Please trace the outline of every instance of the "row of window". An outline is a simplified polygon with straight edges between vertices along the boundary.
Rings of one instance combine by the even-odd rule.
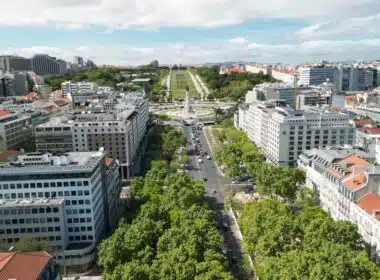
[[[8,215],[27,214],[48,213],[57,213],[59,212],[59,208],[57,207],[50,207],[30,208],[21,208],[22,207],[15,209],[16,208],[8,209],[0,209],[0,215]]]
[[[43,233],[48,232],[61,231],[61,229],[58,225],[57,227],[41,227],[29,228],[17,228],[9,229],[11,228],[4,229],[0,229],[0,234],[10,234],[29,233]]]
[[[41,192],[21,193],[8,193],[0,194],[0,199],[24,199],[37,198],[59,198],[73,196],[77,196],[81,197],[90,195],[90,191],[88,190],[83,190],[85,191],[80,190],[81,191],[67,191],[61,192],[63,191],[55,192]]]
[[[93,236],[91,235],[86,235],[88,236],[84,235],[80,235],[76,236],[69,236],[69,241],[80,241],[93,240]]]
[[[20,184],[22,183],[14,184],[0,184],[0,189],[18,189],[39,188],[45,188],[64,187],[87,186],[89,185],[89,181],[68,181],[64,182],[47,182],[41,183],[43,182],[37,183],[26,183]]]
[[[87,199],[85,200],[82,199],[78,200],[65,200],[65,204],[69,206],[70,205],[87,205],[91,204],[91,201]]]
[[[82,232],[91,231],[93,230],[92,226],[82,226],[80,227],[68,227],[68,232]]]
[[[88,218],[71,218],[67,219],[67,223],[79,223],[92,222],[92,218],[90,217],[86,217]]]
[[[61,220],[60,219],[59,217],[50,217],[48,218],[29,218],[23,219],[25,218],[11,219],[0,219],[0,225],[4,225],[3,224],[7,225],[26,224],[34,224],[43,223],[41,224],[50,223],[57,223]]]
[[[91,208],[88,208],[84,209],[66,209],[66,214],[68,215],[75,214],[73,215],[80,214],[86,214],[84,213],[88,214],[91,213]]]

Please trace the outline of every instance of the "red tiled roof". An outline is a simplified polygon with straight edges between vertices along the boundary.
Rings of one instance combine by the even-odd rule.
[[[368,133],[369,134],[375,135],[380,134],[380,128],[364,127],[362,127],[358,129],[359,131]]]
[[[6,252],[4,253],[0,253],[0,280],[7,280],[11,279],[22,280],[35,280],[39,279],[40,274],[49,262],[51,257],[48,253],[44,252]]]
[[[112,158],[105,158],[105,162],[106,166],[110,166],[112,164],[113,160]]]
[[[0,117],[9,115],[10,113],[8,111],[4,110],[1,110],[0,108]]]
[[[1,152],[0,155],[0,162],[9,162],[9,158],[12,158],[14,156],[23,155],[24,153],[25,152],[10,150],[9,150],[5,152]]]
[[[353,120],[356,126],[364,125],[372,123],[371,122],[371,120],[369,119],[357,119]]]
[[[57,106],[53,105],[50,105],[43,107],[40,109],[45,110],[51,113],[56,111],[57,110]]]
[[[357,201],[357,205],[361,208],[363,209],[370,214],[375,214],[377,219],[379,220],[380,218],[379,211],[380,213],[380,196],[379,196],[374,193],[370,193],[368,194]]]
[[[367,178],[364,172],[365,171],[363,171],[358,174],[348,179],[344,182],[344,186],[353,191],[356,191],[362,188],[366,182],[366,178]]]
[[[356,167],[366,167],[370,164],[366,160],[362,159],[357,156],[353,155],[350,155],[340,160],[335,163],[337,165],[345,166],[348,173],[352,173],[355,166]],[[330,174],[340,179],[342,179],[345,175],[342,174],[337,170],[333,168],[329,168],[328,171]]]

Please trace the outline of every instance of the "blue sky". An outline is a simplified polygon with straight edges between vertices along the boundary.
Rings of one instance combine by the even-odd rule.
[[[272,63],[277,62],[290,63],[313,62],[320,59],[340,60],[355,59],[380,59],[380,0],[319,0],[317,5],[312,0],[268,0],[259,4],[251,3],[244,0],[191,0],[141,0],[137,1],[125,0],[38,0],[27,2],[23,0],[15,0],[7,3],[7,10],[0,19],[0,36],[7,40],[0,40],[0,52],[30,56],[37,52],[43,52],[69,60],[75,55],[93,59],[96,63],[105,64],[127,65],[146,63],[153,59],[157,59],[162,63],[197,63],[238,60],[243,60]]]

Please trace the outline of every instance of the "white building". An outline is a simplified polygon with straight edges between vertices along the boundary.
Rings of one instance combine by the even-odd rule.
[[[82,94],[84,96],[89,95],[86,93],[91,93],[91,96],[96,94],[98,91],[99,87],[97,83],[89,82],[80,82],[66,81],[61,84],[61,87],[63,96],[71,96],[74,101],[74,95],[76,99],[75,103],[79,103],[79,105],[83,105],[88,101],[88,97],[82,98],[81,99]]]
[[[139,151],[141,143],[146,132],[146,128],[149,117],[149,103],[144,93],[136,92],[134,93],[123,93],[117,98],[113,98],[96,100],[92,100],[87,108],[74,114],[71,121],[64,117],[58,118],[37,126],[35,130],[36,145],[38,150],[44,152],[90,151],[95,151],[102,147],[108,152],[109,156],[120,161],[121,174],[123,179],[127,179],[134,175],[139,169],[141,151]]]
[[[6,100],[8,101],[3,101],[0,105],[0,109],[12,112],[19,113],[32,112],[36,111],[36,107],[34,102],[32,101],[27,101],[23,102],[12,100]]]
[[[103,152],[84,152],[80,153],[70,153],[60,156],[53,156],[49,154],[36,153],[18,156],[13,162],[2,164],[0,170],[0,194],[3,223],[0,223],[0,237],[5,244],[11,245],[22,237],[30,236],[45,240],[55,246],[53,254],[59,264],[65,265],[67,270],[81,273],[89,270],[89,266],[96,258],[96,246],[106,235],[108,227],[116,222],[111,220],[109,214],[113,211],[115,196],[109,198],[109,195],[120,192],[120,185],[118,168],[108,168],[114,164],[109,158],[107,163]]]
[[[255,86],[252,91],[248,91],[246,98],[246,103],[250,103],[258,101],[283,100],[289,105],[293,105],[295,101],[294,99],[296,91],[292,84],[284,83],[264,83]]]
[[[299,167],[305,169],[306,173],[306,186],[314,192],[316,200],[324,210],[330,214],[333,219],[349,221],[358,225],[358,231],[366,243],[372,259],[378,264],[380,264],[380,193],[379,189],[380,181],[380,170],[378,166],[371,165],[368,161],[362,158],[369,156],[362,153],[357,154],[353,151],[344,149],[338,150],[328,150],[315,150],[302,154],[298,161]]]
[[[268,104],[266,105],[253,103],[249,105],[249,109],[239,108],[239,125],[247,134],[249,138],[262,148],[264,154],[268,161],[275,165],[288,166],[294,166],[299,155],[305,150],[309,150],[313,148],[348,144],[352,145],[354,142],[354,127],[350,124],[348,114],[330,112],[322,109],[312,108],[305,110],[294,110],[287,107],[272,106],[280,104]],[[240,116],[244,116],[240,110],[246,110],[244,120],[240,120]]]

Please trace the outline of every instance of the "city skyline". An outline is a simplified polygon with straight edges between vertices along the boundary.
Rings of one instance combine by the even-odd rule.
[[[219,3],[215,1],[155,1],[143,0],[134,3],[120,0],[104,1],[85,1],[80,3],[70,0],[49,1],[41,0],[32,3],[16,0],[7,4],[7,11],[0,20],[0,35],[5,38],[0,45],[0,52],[4,54],[14,54],[29,57],[35,53],[45,53],[71,61],[73,55],[87,57],[99,64],[130,65],[145,64],[154,59],[158,59],[162,64],[181,63],[197,63],[241,60],[274,63],[278,62],[291,63],[313,62],[321,59],[334,60],[364,59],[365,60],[378,59],[380,26],[375,24],[380,18],[380,2],[373,0],[365,0],[360,2],[336,0],[320,0],[316,6],[312,1],[291,0],[293,1],[271,0],[259,5],[238,0]]]

